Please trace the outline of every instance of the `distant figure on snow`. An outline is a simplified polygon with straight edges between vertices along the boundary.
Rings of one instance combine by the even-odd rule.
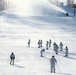
[[[48,50],[49,42],[47,40],[46,45],[46,50]]]
[[[40,39],[38,42],[38,48],[40,48]]]
[[[59,48],[57,44],[56,43],[55,53],[58,54],[58,50]]]
[[[63,51],[63,43],[61,41],[59,45],[60,47],[60,51]]]
[[[10,60],[10,65],[14,65],[14,62],[15,56],[13,52],[12,53],[10,56],[11,62]]]
[[[51,44],[52,42],[50,38],[49,43],[49,47],[51,47]]]
[[[30,47],[30,42],[31,42],[29,38],[28,43],[28,47]]]
[[[40,43],[40,47],[42,47],[42,45],[43,41],[41,39]]]
[[[51,73],[54,72],[55,74],[55,65],[57,62],[57,61],[53,55],[51,59],[50,58],[51,69]]]
[[[53,44],[53,48],[55,52],[56,45],[55,41]]]
[[[58,45],[54,42],[54,45],[53,43],[55,53],[58,54],[58,49],[59,49]]]
[[[68,47],[66,45],[65,51],[66,49],[65,53],[65,57],[68,57]]]
[[[45,50],[46,49],[42,49],[40,52],[42,58],[44,56]]]

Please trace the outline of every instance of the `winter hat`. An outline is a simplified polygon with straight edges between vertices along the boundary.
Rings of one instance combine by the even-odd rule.
[[[54,57],[53,55],[52,57]]]

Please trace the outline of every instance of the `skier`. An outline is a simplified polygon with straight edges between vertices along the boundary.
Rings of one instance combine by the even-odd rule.
[[[28,41],[28,47],[30,47],[30,38]]]
[[[68,47],[66,45],[65,51],[66,49],[65,56],[66,57],[68,57]]]
[[[48,46],[49,42],[47,40],[46,45],[46,50],[48,50]]]
[[[13,52],[12,53],[10,56],[11,61],[10,62],[10,66],[11,64],[14,65],[14,62],[15,56]]]
[[[58,45],[54,42],[54,45],[53,43],[55,53],[58,54],[58,49],[59,49]]]
[[[53,55],[51,59],[50,58],[51,69],[51,73],[54,72],[55,74],[55,63],[57,63],[57,61]]]
[[[55,41],[53,44],[54,51],[55,51],[56,45]]]
[[[56,43],[55,49],[55,53],[58,54],[58,50],[59,48],[57,44]]]
[[[63,51],[63,43],[61,41],[59,47],[60,45],[60,51]]]
[[[44,53],[45,53],[45,49],[42,49],[40,52],[42,58]]]
[[[42,43],[43,43],[41,39],[40,43],[40,47],[42,47]]]
[[[49,47],[51,47],[51,44],[52,42],[50,38],[49,43]]]
[[[40,48],[40,39],[38,42],[38,48]]]

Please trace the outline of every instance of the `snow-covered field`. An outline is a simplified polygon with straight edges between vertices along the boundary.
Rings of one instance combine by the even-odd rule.
[[[14,9],[7,10],[3,12],[0,13],[0,75],[70,75],[76,75],[76,50],[75,52],[76,46],[76,26],[76,17],[65,17],[64,15],[65,11],[64,11],[58,7],[55,6],[50,3],[46,0],[36,0],[38,1],[33,0],[31,1],[31,5],[28,9],[28,13],[30,11],[29,15],[27,12],[27,9],[24,13],[23,11],[19,12],[19,8],[18,11]],[[68,46],[69,50],[69,54],[68,58],[64,57],[65,53],[65,51],[61,52],[59,50],[59,55],[56,55],[55,54],[53,51],[53,45],[51,49],[50,47],[49,50],[46,50],[45,55],[45,57],[41,58],[40,55],[40,50],[44,48],[45,48],[46,42],[47,40],[48,42],[50,38],[52,40],[52,44],[55,42],[59,45],[60,42],[63,42],[65,49],[65,46]],[[50,61],[49,61],[52,55],[55,55],[57,62],[58,65],[56,65],[56,73],[54,74],[53,73],[51,74],[50,71]],[[14,52],[16,57],[15,61],[15,65],[13,66],[9,65],[10,61],[9,55],[10,57],[11,52]],[[43,40],[43,48],[40,48],[39,50],[37,43],[39,39]],[[31,39],[31,46],[29,49],[27,45],[28,39]],[[30,0],[28,0],[28,3],[29,3]],[[28,4],[26,5],[30,6]],[[32,8],[36,7],[35,8],[35,9]],[[23,1],[25,0],[21,0]],[[43,3],[40,3],[41,2]],[[31,9],[33,10],[30,10]]]

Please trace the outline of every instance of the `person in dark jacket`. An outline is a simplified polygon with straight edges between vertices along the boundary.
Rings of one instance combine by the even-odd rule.
[[[42,47],[42,45],[43,41],[41,39],[40,43],[40,47]]]
[[[46,50],[48,50],[49,44],[48,40],[46,43]]]
[[[45,50],[46,49],[42,49],[40,52],[42,58],[44,56]]]
[[[10,56],[11,62],[10,60],[10,65],[14,65],[14,62],[15,56],[13,52],[12,53]]]
[[[30,44],[31,42],[29,38],[28,43],[28,47],[30,47]]]
[[[40,39],[38,42],[38,48],[40,48]]]
[[[51,60],[50,58],[51,69],[51,73],[54,72],[55,74],[55,64],[57,63],[57,59],[56,61],[55,56],[52,56]]]

